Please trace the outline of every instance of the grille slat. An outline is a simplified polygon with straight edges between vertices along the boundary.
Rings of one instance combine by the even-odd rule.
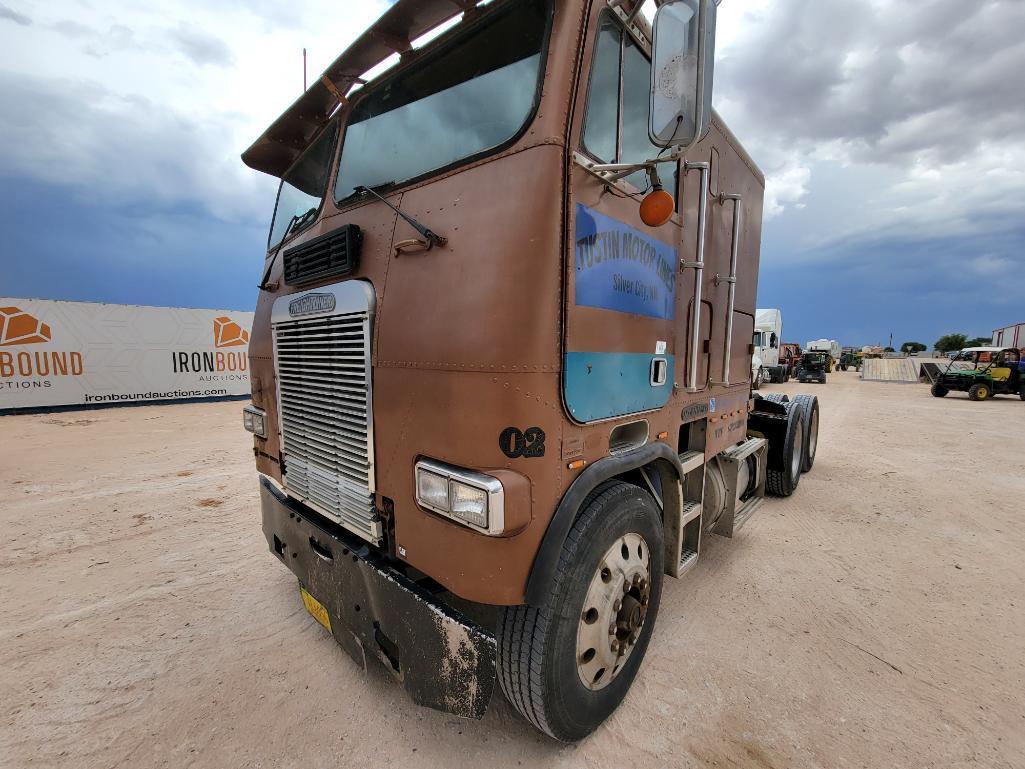
[[[286,395],[288,401],[301,404],[309,408],[320,411],[326,416],[331,415],[344,423],[347,418],[355,424],[351,425],[359,428],[359,420],[365,420],[366,412],[353,408],[329,398],[319,398],[307,392],[300,396],[293,391],[282,390],[283,399]]]
[[[274,326],[286,490],[370,541],[380,542],[381,528],[373,506],[369,345],[370,315],[368,311],[280,322]]]

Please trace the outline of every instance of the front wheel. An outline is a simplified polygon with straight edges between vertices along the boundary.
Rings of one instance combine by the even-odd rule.
[[[931,393],[933,397],[941,398],[946,396],[949,392],[949,389],[938,383],[934,383],[931,388]]]
[[[588,497],[563,546],[549,595],[541,607],[507,607],[500,615],[497,631],[499,680],[506,698],[530,723],[556,739],[567,742],[579,740],[593,732],[621,703],[641,665],[658,611],[662,586],[664,550],[661,516],[652,496],[635,486],[617,481],[602,485]]]

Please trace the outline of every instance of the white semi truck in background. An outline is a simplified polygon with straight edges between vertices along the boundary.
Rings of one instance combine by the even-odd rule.
[[[752,359],[752,381],[756,388],[763,383],[780,383],[786,381],[789,377],[788,367],[781,358],[782,335],[783,331],[782,314],[780,309],[756,309],[755,329],[753,337],[754,353]]]

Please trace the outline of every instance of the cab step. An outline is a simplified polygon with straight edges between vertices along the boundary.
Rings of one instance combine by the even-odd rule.
[[[688,451],[678,455],[685,475],[703,466],[705,461],[704,453],[700,451]]]

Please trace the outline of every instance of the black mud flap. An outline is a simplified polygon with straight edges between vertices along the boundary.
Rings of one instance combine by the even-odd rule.
[[[767,467],[771,470],[781,471],[785,469],[786,463],[783,450],[785,443],[788,424],[787,406],[755,396],[754,401],[754,408],[748,413],[748,429],[749,435],[753,435],[767,439],[769,446],[767,458]]]
[[[399,680],[415,703],[465,718],[482,718],[490,702],[496,679],[496,643],[494,636],[385,563],[363,541],[340,530],[330,532],[301,507],[282,494],[266,478],[260,478],[263,530],[273,553],[298,577],[301,588],[324,607],[333,637],[362,666],[367,656],[375,657]]]

